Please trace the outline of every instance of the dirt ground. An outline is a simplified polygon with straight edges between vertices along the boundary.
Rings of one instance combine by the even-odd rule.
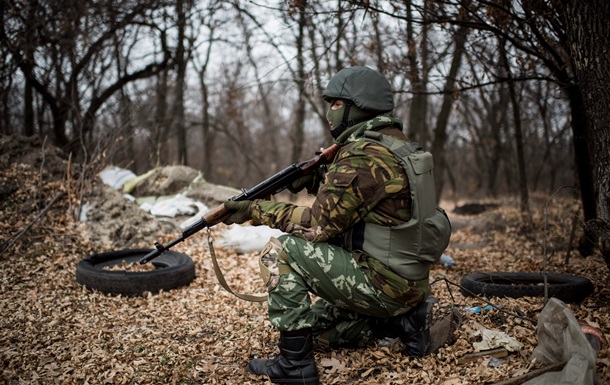
[[[74,219],[83,191],[77,174],[81,171],[40,140],[0,137],[0,384],[269,384],[268,380],[250,375],[244,370],[249,359],[276,355],[278,334],[266,319],[266,304],[241,301],[222,289],[214,275],[206,233],[196,234],[176,249],[193,257],[198,275],[190,285],[166,292],[132,298],[90,291],[75,281],[76,264],[83,258],[93,253],[131,247],[150,247],[155,240],[166,242],[181,234],[173,224],[159,222],[122,198],[120,194],[99,184],[86,186],[86,199],[92,206],[86,223]],[[452,215],[456,228],[446,253],[455,260],[456,266],[434,265],[431,274],[434,295],[445,303],[452,303],[461,309],[487,303],[482,299],[462,296],[457,286],[462,275],[478,271],[540,271],[545,253],[549,272],[581,275],[591,279],[596,290],[580,304],[567,304],[578,321],[600,328],[603,334],[602,348],[597,357],[595,375],[599,384],[610,384],[610,271],[598,253],[584,259],[574,249],[566,262],[575,201],[554,198],[545,216],[546,196],[533,201],[531,219],[521,215],[512,201],[493,202],[500,205],[471,216]],[[322,384],[492,384],[526,374],[541,366],[527,360],[538,343],[535,323],[544,304],[542,298],[526,297],[518,299],[491,298],[497,308],[480,314],[466,314],[455,343],[425,358],[404,357],[387,347],[374,346],[356,350],[315,351]],[[256,255],[215,247],[226,280],[236,292],[260,294],[263,288],[257,273]],[[520,350],[496,360],[486,356],[465,363],[462,358],[474,352],[475,332],[484,329],[502,331],[524,345]],[[219,225],[211,234],[213,240],[224,225]]]

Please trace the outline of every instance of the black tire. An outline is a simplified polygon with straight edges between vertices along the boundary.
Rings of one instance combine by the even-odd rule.
[[[140,295],[145,292],[157,293],[161,290],[168,290],[187,285],[195,279],[195,267],[193,261],[188,255],[170,250],[150,262],[155,266],[155,270],[138,272],[133,271],[107,270],[104,267],[122,266],[122,261],[129,263],[137,262],[153,249],[126,249],[116,251],[90,255],[79,262],[76,271],[76,281],[90,289],[94,289],[104,293],[120,294],[129,296]]]
[[[462,294],[469,296],[479,295],[486,297],[501,297],[518,298],[527,296],[534,297],[544,297],[544,281],[543,274],[539,273],[507,272],[489,272],[487,273],[476,273],[462,276],[460,285]],[[567,303],[579,303],[592,293],[594,289],[592,282],[586,278],[574,275],[554,274],[547,274],[548,292],[549,297],[555,297]]]

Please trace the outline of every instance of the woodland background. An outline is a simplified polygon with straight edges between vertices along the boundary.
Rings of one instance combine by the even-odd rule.
[[[119,165],[140,174],[158,165],[183,164],[202,171],[209,182],[247,188],[293,162],[311,157],[314,151],[331,143],[321,93],[330,77],[345,66],[366,65],[383,72],[395,88],[396,114],[403,118],[408,135],[434,153],[440,198],[457,225],[446,253],[455,259],[456,266],[434,265],[431,277],[437,298],[462,308],[487,304],[479,298],[463,297],[455,287],[461,275],[476,271],[548,271],[585,276],[593,281],[596,290],[583,304],[569,305],[578,320],[600,328],[605,338],[595,366],[599,383],[610,382],[608,293],[610,246],[588,257],[583,247],[571,257],[573,229],[585,230],[594,219],[610,222],[610,88],[606,86],[610,77],[610,3],[605,0],[578,1],[442,0],[400,1],[301,0],[285,1],[97,0],[1,0],[0,9],[0,382],[15,384],[132,383],[151,384],[184,383],[262,383],[244,371],[248,359],[276,354],[277,333],[266,320],[265,307],[237,300],[221,288],[214,277],[205,236],[192,237],[179,248],[195,258],[198,278],[189,286],[156,295],[128,298],[89,291],[73,279],[77,262],[85,256],[127,244],[97,244],[86,237],[77,209],[85,199],[93,199],[97,173],[106,165]],[[493,298],[496,309],[481,315],[467,315],[454,344],[426,358],[403,357],[383,347],[316,353],[323,383],[386,384],[421,383],[451,385],[494,383],[527,373],[539,366],[527,360],[536,345],[536,319],[544,304],[542,298]],[[499,366],[488,358],[461,364],[459,360],[472,351],[473,332],[482,329],[504,330],[525,345],[522,351],[505,357]],[[260,290],[255,256],[218,248],[221,266],[233,288],[246,293]],[[107,212],[109,222],[129,230],[157,223],[118,209]],[[471,201],[500,203],[479,216],[457,217],[451,205]],[[136,231],[116,232],[147,248],[161,231],[137,235]],[[605,244],[585,235],[585,245]],[[178,233],[164,233],[162,243],[173,239]]]
[[[331,144],[321,92],[332,75],[345,66],[367,65],[384,73],[395,88],[396,114],[403,118],[410,138],[423,144],[435,157],[439,198],[450,199],[519,196],[522,211],[527,211],[531,192],[551,194],[563,185],[576,188],[562,194],[581,194],[584,220],[610,218],[610,145],[607,78],[610,74],[609,35],[610,6],[605,0],[581,1],[438,0],[402,1],[294,0],[290,1],[94,0],[19,1],[7,0],[0,3],[0,134],[40,135],[84,164],[100,158],[142,174],[156,165],[183,164],[202,170],[207,181],[246,188],[291,163],[309,157],[317,148]]]

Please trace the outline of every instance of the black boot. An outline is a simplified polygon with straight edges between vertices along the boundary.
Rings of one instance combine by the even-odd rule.
[[[398,316],[385,319],[379,318],[374,318],[370,320],[369,325],[375,337],[381,339],[386,337],[399,338],[404,346],[402,353],[409,356],[423,356],[427,354],[435,352],[449,341],[453,335],[459,322],[454,313],[447,317],[434,317],[433,309],[437,300],[432,297],[430,297],[406,313]]]
[[[274,359],[255,359],[251,361],[248,366],[248,370],[255,375],[267,375],[273,383],[280,384],[300,384],[315,385],[319,384],[319,377],[313,353],[313,346],[311,328],[300,330],[280,333],[280,339],[278,345],[281,353]]]

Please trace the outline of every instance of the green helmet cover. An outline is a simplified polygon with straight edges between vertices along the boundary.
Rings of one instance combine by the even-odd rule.
[[[343,69],[331,78],[323,94],[324,100],[329,102],[335,99],[344,99],[352,102],[361,109],[380,113],[392,111],[394,107],[393,96],[391,86],[387,79],[379,72],[364,66],[356,66]]]

